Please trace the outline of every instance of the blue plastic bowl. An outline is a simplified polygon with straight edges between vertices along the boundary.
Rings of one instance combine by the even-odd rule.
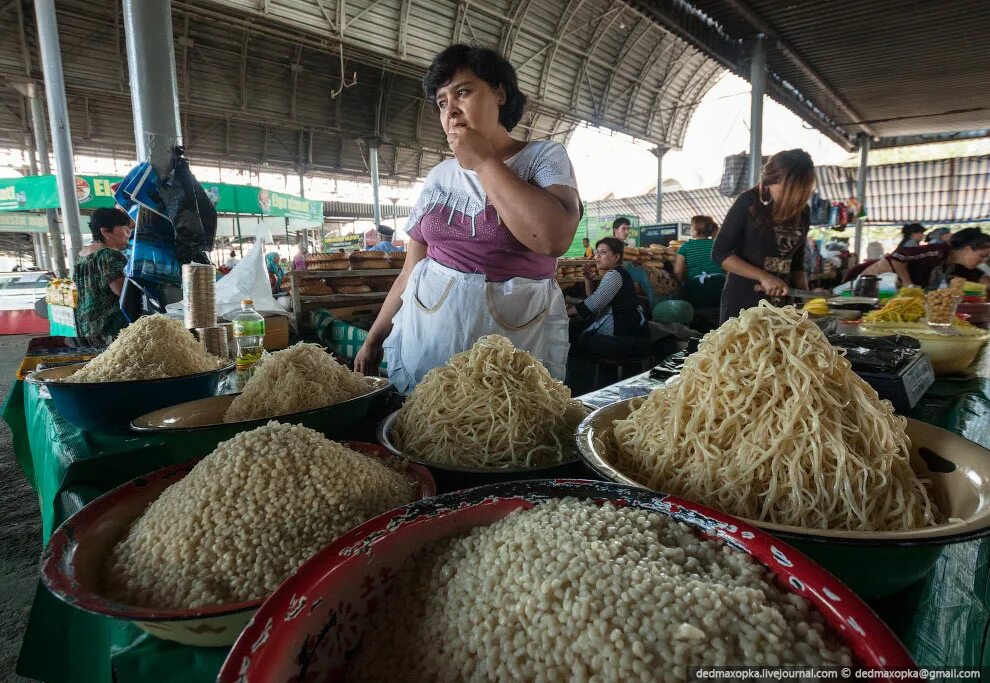
[[[79,363],[37,371],[29,375],[25,381],[47,388],[59,415],[78,428],[89,431],[119,433],[129,433],[129,423],[140,415],[169,406],[215,395],[221,378],[235,368],[233,363],[219,369],[175,378],[98,383],[68,383],[63,380],[80,369],[86,364]]]

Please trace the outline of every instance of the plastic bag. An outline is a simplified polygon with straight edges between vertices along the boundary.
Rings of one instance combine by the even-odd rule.
[[[240,309],[240,302],[244,299],[252,299],[255,310],[261,313],[289,315],[287,311],[274,300],[265,263],[265,245],[271,236],[259,235],[254,244],[229,273],[216,282],[216,298],[218,314],[223,317]],[[167,306],[168,313],[174,316],[183,312],[182,301]]]

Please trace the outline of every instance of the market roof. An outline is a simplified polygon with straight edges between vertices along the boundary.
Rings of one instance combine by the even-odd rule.
[[[451,43],[460,41],[498,48],[517,68],[522,88],[532,102],[519,130],[522,137],[564,141],[577,124],[589,122],[670,146],[680,146],[694,107],[725,69],[701,50],[675,35],[642,9],[621,0],[487,0],[483,2],[430,0],[172,0],[176,64],[184,140],[193,163],[216,161],[239,167],[269,166],[314,174],[367,176],[367,139],[381,139],[379,166],[383,177],[419,178],[449,153],[435,112],[422,96],[420,78],[434,55]],[[75,153],[128,157],[135,153],[120,0],[61,0],[56,5]],[[20,79],[42,80],[33,15],[19,1],[0,5],[0,76],[13,86]],[[12,87],[0,87],[0,139],[15,147],[24,144],[28,116],[23,98]]]
[[[948,223],[990,220],[990,156],[979,156],[870,166],[866,190],[867,221],[874,223]],[[663,192],[663,221],[687,223],[695,214],[710,215],[721,223],[733,202],[733,198],[722,194],[717,187],[686,191]],[[588,215],[606,216],[624,214],[637,216],[643,224],[655,223],[655,194],[588,202]],[[856,168],[845,166],[821,166],[816,168],[818,190],[824,198],[834,201],[843,201],[855,196]]]
[[[827,3],[757,0],[631,0],[682,37],[693,42],[730,69],[748,78],[748,43],[759,34],[767,36],[768,93],[840,143],[850,148],[859,132],[880,139],[873,146],[891,146],[936,140],[990,135],[990,3],[985,0],[954,0],[945,3],[922,0],[831,0]]]

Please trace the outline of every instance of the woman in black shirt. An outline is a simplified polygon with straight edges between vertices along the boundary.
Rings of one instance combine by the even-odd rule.
[[[742,309],[755,307],[762,298],[787,296],[791,287],[808,289],[808,282],[804,267],[804,253],[810,221],[808,202],[815,185],[814,166],[810,156],[804,150],[796,149],[774,154],[764,166],[762,179],[758,186],[741,194],[730,209],[713,245],[712,257],[728,274],[722,293],[720,322],[737,315]]]

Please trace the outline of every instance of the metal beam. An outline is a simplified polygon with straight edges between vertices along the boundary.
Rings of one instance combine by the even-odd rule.
[[[149,161],[162,178],[167,170],[172,147],[182,143],[170,0],[147,2],[143,0],[123,0],[125,32],[137,155],[139,160]]]
[[[53,145],[55,153],[56,172],[63,222],[68,233],[70,245],[68,257],[70,270],[74,267],[75,261],[82,247],[79,207],[76,193],[72,147],[59,38],[54,0],[35,0],[35,9]]]
[[[784,57],[790,61],[808,78],[820,89],[824,91],[846,115],[854,121],[859,121],[863,119],[855,110],[809,63],[760,16],[742,0],[726,0],[727,4],[743,17],[746,21],[758,31],[774,42]],[[856,124],[871,136],[878,137],[876,131],[867,124]]]
[[[751,92],[750,127],[749,170],[749,187],[755,187],[760,181],[762,170],[762,139],[763,117],[763,99],[766,92],[767,77],[766,72],[766,43],[764,35],[759,35],[753,41],[751,51],[751,68],[750,72]]]
[[[44,123],[44,115],[40,95],[35,84],[31,83],[27,86],[28,95],[32,117],[32,125],[41,173],[48,176],[51,172],[47,132]],[[60,277],[64,277],[66,273],[66,257],[62,233],[55,209],[49,209],[45,211],[48,224],[50,245],[50,261],[52,261],[52,270]]]
[[[866,134],[858,134],[857,139],[859,146],[859,164],[857,174],[856,192],[861,211],[866,209],[866,186],[868,175],[868,158],[871,141]],[[854,257],[859,262],[862,246],[863,226],[864,222],[863,218],[857,216],[856,221],[854,245]]]
[[[248,55],[250,36],[250,31],[244,30],[241,48],[239,80],[239,87],[241,111],[247,111],[247,77]]]
[[[400,8],[397,54],[404,60],[407,56],[408,23],[413,0],[402,0]]]
[[[378,164],[378,140],[368,140],[369,154],[369,167],[372,185],[373,203],[374,222],[376,227],[381,224],[381,209],[379,193],[379,186],[380,182]]]

